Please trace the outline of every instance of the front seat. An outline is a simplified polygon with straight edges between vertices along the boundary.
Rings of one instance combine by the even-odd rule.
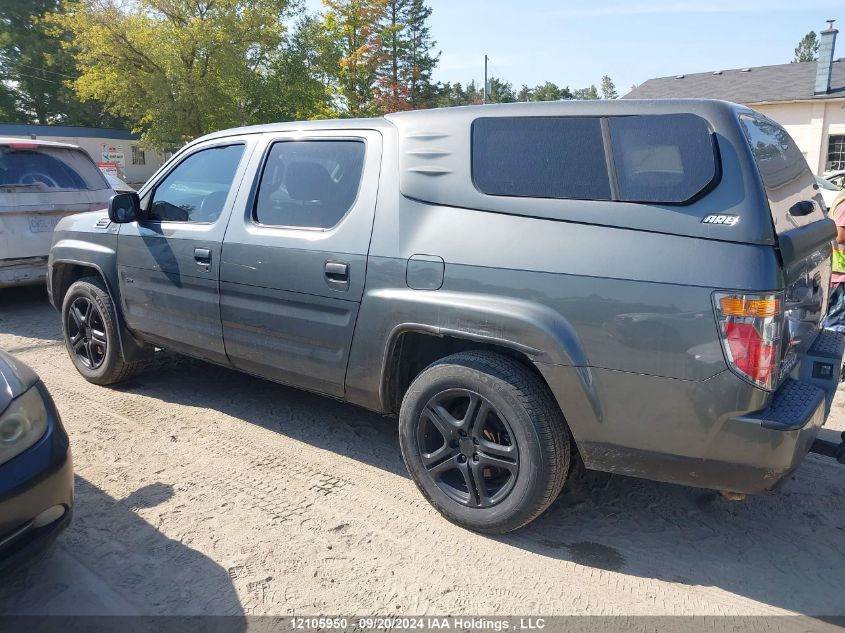
[[[323,165],[313,162],[300,161],[291,163],[286,170],[286,189],[291,199],[296,202],[286,205],[285,211],[285,224],[295,226],[329,228],[335,225],[346,209],[339,209],[337,202],[337,185]]]

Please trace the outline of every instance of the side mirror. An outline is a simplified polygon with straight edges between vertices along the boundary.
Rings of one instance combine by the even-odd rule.
[[[136,221],[140,218],[141,212],[140,198],[134,191],[129,193],[118,193],[111,197],[108,210],[108,215],[110,220],[115,223],[127,223]]]

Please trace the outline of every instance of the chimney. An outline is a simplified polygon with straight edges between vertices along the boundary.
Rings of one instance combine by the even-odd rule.
[[[818,95],[830,93],[833,57],[836,37],[838,30],[833,27],[834,20],[827,20],[828,26],[825,30],[821,31],[814,94]]]

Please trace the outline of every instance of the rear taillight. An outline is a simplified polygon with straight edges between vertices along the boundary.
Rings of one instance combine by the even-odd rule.
[[[773,389],[777,382],[779,369],[783,327],[783,302],[780,294],[737,294],[715,293],[714,304],[723,346],[728,363],[733,371],[757,386],[767,390]]]

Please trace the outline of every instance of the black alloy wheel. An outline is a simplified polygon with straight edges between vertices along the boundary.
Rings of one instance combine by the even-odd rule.
[[[501,503],[512,490],[519,471],[519,452],[513,431],[507,421],[486,398],[469,389],[455,388],[441,392],[430,399],[420,414],[416,432],[419,451],[425,471],[441,491],[456,502],[471,508],[489,508]]]
[[[108,350],[108,340],[104,318],[98,307],[92,299],[84,296],[79,296],[73,300],[67,312],[66,321],[66,330],[69,344],[73,352],[84,366],[90,369],[97,369],[104,363]]]

